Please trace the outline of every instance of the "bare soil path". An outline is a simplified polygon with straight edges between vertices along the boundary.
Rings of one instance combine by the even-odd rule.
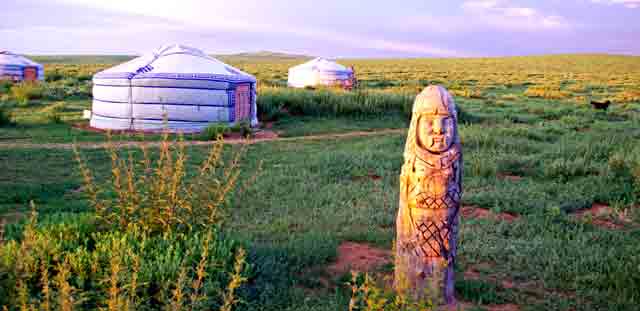
[[[325,134],[291,137],[279,137],[267,131],[259,132],[256,137],[247,139],[241,138],[225,138],[224,144],[251,144],[276,141],[298,141],[321,140],[339,139],[346,138],[375,136],[387,134],[397,134],[406,132],[406,129],[381,129],[383,130],[363,131],[356,131],[343,133]],[[68,143],[46,143],[42,144],[32,143],[13,143],[0,142],[0,149],[72,149],[75,144],[79,149],[102,149],[108,146],[108,142],[90,142]],[[113,141],[112,144],[117,148],[121,148],[134,147],[140,145],[151,147],[159,146],[162,142],[156,141],[151,142],[147,141]],[[184,143],[189,146],[202,146],[213,145],[217,141],[185,141]]]

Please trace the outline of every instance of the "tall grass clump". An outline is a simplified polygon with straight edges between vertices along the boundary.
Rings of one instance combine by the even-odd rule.
[[[328,89],[311,90],[276,88],[261,88],[258,100],[258,112],[269,119],[282,114],[328,117],[345,116],[350,117],[373,116],[381,116],[395,113],[402,114],[410,113],[414,95],[391,93],[376,91],[360,91],[352,92]]]
[[[35,208],[20,237],[0,244],[0,306],[6,306],[10,309],[72,310],[76,309],[107,310],[169,309],[174,310],[232,310],[240,300],[237,295],[238,289],[246,280],[246,252],[234,241],[221,232],[221,224],[225,213],[223,209],[238,181],[240,152],[225,160],[221,141],[214,145],[205,159],[194,169],[188,163],[188,156],[183,142],[173,143],[166,133],[158,150],[151,151],[142,145],[138,151],[121,151],[111,145],[106,149],[111,159],[110,176],[102,183],[76,148],[75,155],[84,184],[83,188],[93,212],[73,216],[70,222],[51,224],[38,224]]]

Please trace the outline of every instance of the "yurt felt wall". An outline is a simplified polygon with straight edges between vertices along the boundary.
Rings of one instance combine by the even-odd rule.
[[[3,79],[15,81],[29,81],[44,80],[44,71],[43,66],[25,57],[5,51],[0,51],[0,79]]]
[[[93,78],[93,102],[92,115],[90,123],[92,127],[103,129],[134,130],[149,131],[164,129],[176,132],[196,132],[202,130],[212,123],[233,124],[246,120],[253,126],[258,125],[256,103],[256,78],[217,60],[196,49],[178,45],[172,45],[161,48],[154,53],[146,55],[98,73]]]
[[[345,83],[353,78],[353,71],[345,66],[323,58],[317,58],[303,64],[295,66],[289,69],[288,76],[288,86],[293,87],[302,88],[310,86],[320,86],[345,85]]]

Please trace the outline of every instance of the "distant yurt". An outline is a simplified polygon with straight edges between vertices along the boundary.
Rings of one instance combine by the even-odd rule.
[[[5,51],[0,51],[0,80],[25,81],[29,81],[44,80],[44,71],[43,66],[25,57]]]
[[[156,51],[95,74],[93,78],[93,100],[90,125],[95,128],[102,129],[145,131],[168,130],[174,132],[198,132],[213,123],[230,125],[247,120],[253,126],[258,125],[256,105],[256,78],[209,56],[195,48],[179,45],[170,45],[162,47]]]
[[[301,88],[317,86],[348,86],[353,80],[353,70],[337,63],[323,58],[315,58],[315,59],[299,65],[290,68],[288,72],[288,85],[291,87]]]

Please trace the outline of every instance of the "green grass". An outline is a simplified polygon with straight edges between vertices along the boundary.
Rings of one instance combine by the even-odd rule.
[[[538,299],[537,304],[542,305],[550,301],[569,306],[586,301],[585,309],[596,309],[605,305],[610,310],[627,310],[638,304],[639,281],[633,271],[640,263],[637,259],[639,231],[610,231],[570,221],[565,212],[590,206],[592,202],[621,203],[626,206],[638,200],[635,190],[609,168],[608,159],[614,153],[638,142],[637,121],[590,121],[601,129],[578,133],[558,120],[528,125],[506,122],[497,125],[480,123],[461,126],[465,156],[464,203],[523,215],[520,221],[510,224],[486,220],[465,222],[461,233],[460,270],[474,263],[495,262],[493,270],[511,279],[541,281],[555,300]],[[254,185],[233,200],[233,212],[225,227],[233,236],[247,245],[257,272],[250,287],[244,290],[250,308],[304,310],[324,310],[344,302],[344,295],[325,294],[307,299],[296,284],[308,282],[300,273],[311,267],[328,264],[336,255],[336,248],[341,241],[363,241],[390,249],[394,233],[393,227],[397,205],[397,180],[405,137],[399,133],[380,136],[322,141],[307,141],[264,143],[250,146],[243,164],[244,175],[251,175],[261,160],[265,169]],[[0,150],[0,171],[6,172],[0,183],[0,204],[8,211],[34,198],[42,208],[44,217],[58,213],[83,211],[83,204],[72,191],[79,186],[70,151]],[[463,297],[480,301],[503,301],[505,295],[477,289],[486,285],[465,281],[460,284]],[[95,170],[107,172],[109,159],[100,149],[85,152]],[[513,172],[524,177],[520,182],[509,182],[496,178],[496,172]],[[518,304],[531,303],[529,293],[516,291],[508,298]],[[204,148],[194,148],[190,153],[194,164],[205,155]],[[370,173],[382,176],[379,181],[356,178]],[[578,298],[572,299],[551,294],[555,292],[572,292]],[[558,127],[549,133],[548,126]],[[562,169],[549,169],[559,165]]]
[[[454,60],[352,60],[365,88],[359,94],[330,90],[313,91],[264,88],[259,96],[262,111],[273,117],[273,128],[285,137],[406,127],[410,98],[427,83],[440,82],[456,91],[464,156],[463,204],[521,215],[513,224],[490,219],[462,221],[458,265],[458,297],[474,303],[491,304],[514,303],[526,310],[635,310],[640,303],[640,242],[640,155],[640,101],[632,99],[640,84],[640,78],[629,68],[639,68],[638,58],[599,56],[559,56],[523,58]],[[254,174],[261,161],[263,170],[253,185],[234,196],[224,231],[247,248],[254,273],[247,287],[242,288],[243,310],[345,310],[348,303],[348,290],[340,287],[334,290],[306,290],[304,286],[318,283],[316,272],[336,258],[337,246],[344,241],[359,241],[390,249],[393,241],[398,195],[398,180],[405,141],[404,134],[383,134],[376,136],[307,141],[303,140],[260,143],[249,146],[241,167],[246,178]],[[89,210],[78,190],[81,182],[70,150],[35,148],[0,148],[0,214],[25,212],[30,199],[37,201],[43,222],[61,223]],[[50,100],[46,98],[18,108],[11,99],[1,103],[10,109],[16,124],[0,128],[0,141],[39,143],[105,140],[104,135],[73,129],[70,124],[80,121],[81,110],[91,106],[88,98]],[[589,207],[595,202],[608,203],[619,213],[626,209],[632,222],[621,230],[606,230],[588,221],[576,221],[568,214]],[[258,74],[261,85],[282,85],[291,59],[254,63],[244,60],[237,62],[242,69]],[[572,92],[569,98],[551,99],[524,96],[529,85],[554,84]],[[74,70],[73,85],[66,90],[75,94],[88,84],[77,79],[100,66],[55,66],[63,74],[62,81]],[[109,173],[109,157],[101,150],[83,150],[94,171],[102,172],[101,179]],[[594,111],[585,99],[622,96],[631,100],[617,102],[606,112]],[[489,264],[479,280],[464,279],[461,274],[471,266]],[[188,165],[195,166],[207,153],[203,146],[190,149]],[[529,287],[504,288],[495,276],[518,283],[530,283]],[[21,225],[8,225],[7,236],[19,236]],[[499,178],[499,174],[522,176],[517,182]],[[48,115],[58,114],[64,123],[56,125]],[[370,174],[381,176],[379,180],[361,178]],[[116,139],[141,139],[125,135]],[[229,152],[239,146],[226,146]]]

